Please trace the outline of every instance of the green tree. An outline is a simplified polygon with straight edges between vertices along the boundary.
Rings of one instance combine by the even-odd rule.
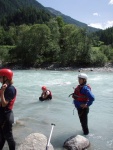
[[[27,31],[28,32],[30,30],[31,26],[30,26],[23,24],[24,25],[16,26],[16,35],[15,39],[16,45],[19,45],[23,40],[24,33],[25,35]]]
[[[45,52],[48,51],[48,46],[50,34],[50,30],[47,25],[43,24],[44,25],[36,24],[32,26],[30,30],[24,33],[22,39],[21,44],[20,42],[16,49],[17,58],[19,58],[19,59],[24,66],[31,66],[35,64],[36,62],[41,63],[39,62],[43,60],[47,58],[44,55]]]
[[[47,23],[49,24],[47,24],[50,29],[51,33],[50,38],[50,43],[49,41],[47,56],[48,54],[48,61],[50,62],[54,62],[58,61],[59,57],[60,48],[59,44],[60,36],[59,27],[58,23],[55,18],[53,19],[52,19]]]
[[[111,46],[109,45],[104,45],[100,47],[100,50],[108,59],[110,62],[113,58],[113,50]]]
[[[77,64],[85,66],[90,65],[91,61],[91,41],[87,34],[85,30],[81,29],[79,34],[80,38],[79,36],[78,48],[78,51],[76,57],[77,59],[76,60]]]
[[[0,45],[4,45],[4,36],[5,32],[2,26],[0,26]]]
[[[94,66],[104,66],[108,60],[106,56],[105,57],[105,53],[104,55],[100,50],[94,49],[92,49],[91,54],[91,65]]]
[[[77,37],[79,33],[77,32],[79,32],[77,27],[74,25],[66,25],[62,28],[61,37],[60,45],[61,47],[60,58],[59,62],[60,60],[61,64],[66,65],[73,64],[71,63],[75,62],[76,58],[77,48],[78,39]]]

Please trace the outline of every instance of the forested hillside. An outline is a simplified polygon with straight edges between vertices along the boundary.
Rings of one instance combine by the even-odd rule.
[[[49,19],[53,16],[55,16],[52,14],[39,3],[35,0],[9,0],[11,1],[7,0],[0,0],[0,24],[5,27],[13,24],[13,25],[30,24],[39,23],[43,23],[47,21],[49,21]]]
[[[6,16],[9,15],[14,14],[16,11],[21,9],[22,8],[33,7],[37,9],[45,9],[44,6],[43,6],[35,0],[0,0],[0,18],[2,18],[5,14]]]
[[[9,26],[10,24],[19,25],[25,23],[25,24],[42,23],[46,21],[52,17],[53,15],[53,17],[57,16],[61,16],[63,19],[63,21],[69,24],[73,24],[79,27],[85,28],[87,31],[88,32],[94,32],[100,30],[92,27],[90,27],[86,24],[76,20],[70,17],[65,15],[60,12],[48,7],[46,7],[46,8],[39,3],[35,0],[4,0],[0,0],[0,24],[4,26]]]
[[[41,24],[46,22],[50,20],[50,18],[54,17],[49,13],[47,12],[43,9],[38,9],[31,7],[27,7],[29,8],[22,8],[14,13],[15,14],[9,15],[7,16],[2,18],[1,21],[1,25],[5,27],[8,26],[13,25],[17,25],[15,26],[23,24],[28,24],[41,23]]]
[[[99,39],[99,40],[104,42],[105,45],[113,44],[113,27],[109,28],[105,30],[96,32],[93,34],[96,35]]]
[[[92,66],[103,66],[107,63],[113,63],[113,27],[105,30],[101,30],[98,32],[92,33],[87,31],[86,29],[73,24],[67,23],[64,20],[61,16],[54,16],[40,4],[33,0],[10,0],[10,4],[8,0],[0,0],[1,4],[0,7],[2,14],[3,18],[1,19],[0,32],[0,63],[2,66],[6,66],[10,64],[17,65],[23,67],[41,67],[46,64],[56,64],[59,66],[74,66],[72,67],[79,66],[85,67]],[[3,10],[8,9],[10,5],[11,10],[8,16],[3,15]],[[12,5],[11,2],[15,2]]]

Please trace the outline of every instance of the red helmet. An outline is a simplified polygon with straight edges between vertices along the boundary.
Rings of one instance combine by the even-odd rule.
[[[0,69],[0,76],[4,76],[8,78],[6,79],[12,80],[13,74],[13,72],[9,69]]]
[[[42,86],[42,90],[47,90],[46,86]]]

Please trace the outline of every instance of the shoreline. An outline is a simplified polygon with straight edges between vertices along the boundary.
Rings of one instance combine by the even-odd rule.
[[[90,67],[82,68],[76,67],[78,68],[70,67],[60,67],[58,68],[41,68],[40,69],[44,70],[42,69],[47,70],[60,71],[76,71],[80,72],[85,71],[96,71],[101,72],[99,71],[106,72],[113,72],[113,67]],[[38,69],[39,69],[39,68],[38,68]]]
[[[49,65],[48,65],[37,67],[23,67],[19,65],[7,65],[0,68],[8,68],[14,70],[44,70],[59,71],[76,71],[80,72],[85,71],[90,71],[105,72],[113,72],[113,65],[111,64],[106,64],[105,66],[101,67],[81,67],[83,66],[77,67],[79,66],[75,67],[77,66],[73,67],[74,66],[70,67],[60,67],[53,64]]]
[[[91,67],[85,68],[80,68],[66,67],[52,68],[47,68],[49,67],[45,68],[39,68],[41,67],[37,68],[32,68],[34,67],[26,68],[14,68],[16,67],[12,68],[12,67],[9,69],[16,70],[42,70],[57,71],[78,71],[79,72],[90,71],[105,72],[113,72],[113,67],[98,67],[92,68],[94,67],[90,68]]]

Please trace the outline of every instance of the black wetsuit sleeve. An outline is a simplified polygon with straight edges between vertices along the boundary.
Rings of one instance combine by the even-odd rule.
[[[4,96],[6,101],[11,101],[13,98],[14,100],[14,98],[16,94],[16,90],[13,86],[8,88],[7,88],[5,92],[4,91]]]

